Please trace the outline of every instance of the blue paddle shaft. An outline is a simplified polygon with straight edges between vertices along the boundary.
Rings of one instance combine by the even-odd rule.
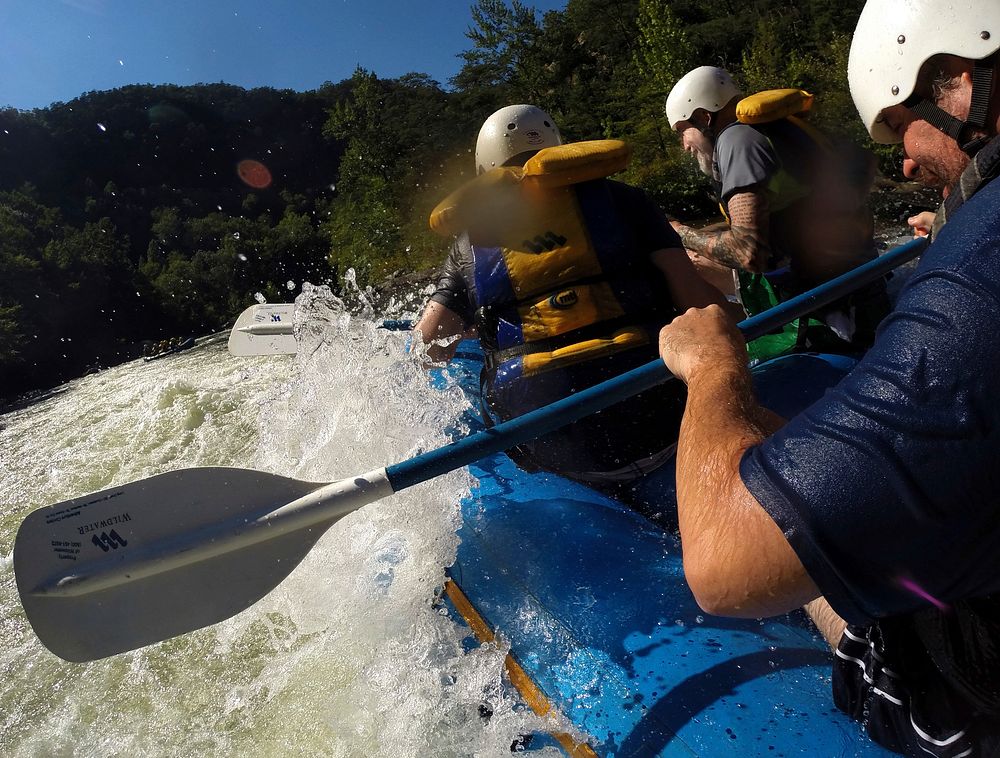
[[[531,412],[389,467],[385,470],[392,488],[396,492],[535,438],[635,395],[673,378],[662,361],[657,359],[637,368]],[[879,278],[892,269],[917,257],[928,244],[926,239],[920,237],[900,246],[880,257],[740,323],[738,327],[749,342],[817,309]]]

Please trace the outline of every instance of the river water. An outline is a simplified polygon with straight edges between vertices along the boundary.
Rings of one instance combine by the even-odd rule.
[[[469,474],[458,471],[366,507],[335,524],[287,580],[257,604],[229,621],[138,651],[87,664],[68,664],[46,651],[33,634],[18,601],[12,559],[16,529],[29,510],[93,491],[182,467],[220,465],[253,468],[311,481],[331,481],[403,459],[446,441],[444,429],[457,425],[468,401],[457,385],[435,390],[417,358],[406,353],[406,335],[377,328],[374,315],[354,315],[326,291],[305,287],[298,300],[299,355],[236,359],[227,354],[224,334],[202,341],[191,350],[148,364],[137,361],[68,383],[46,398],[0,416],[0,755],[7,756],[409,756],[508,755],[515,736],[540,725],[501,688],[504,647],[462,648],[467,631],[432,603],[458,545],[459,500],[470,492]],[[483,702],[494,712],[488,720],[480,715]]]

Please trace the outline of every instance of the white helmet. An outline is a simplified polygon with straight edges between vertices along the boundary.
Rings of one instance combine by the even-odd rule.
[[[711,113],[715,113],[722,109],[734,98],[742,94],[727,71],[721,68],[709,66],[702,66],[687,73],[673,87],[666,100],[665,109],[670,128],[674,129],[679,122],[689,120],[695,109],[701,108]]]
[[[534,105],[518,104],[502,108],[487,118],[479,132],[476,148],[477,174],[506,164],[511,159],[524,153],[534,153],[541,149],[562,144],[560,133],[553,119],[544,111]]]
[[[904,102],[914,93],[920,68],[932,55],[949,54],[976,61],[987,57],[1000,48],[1000,2],[993,0],[868,0],[859,18],[851,48],[848,69],[851,94],[861,117],[874,141],[885,144],[899,143],[901,139],[879,117],[884,109]]]

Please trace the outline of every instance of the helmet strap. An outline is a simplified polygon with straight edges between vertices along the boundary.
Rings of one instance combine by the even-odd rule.
[[[989,139],[988,135],[973,136],[972,132],[984,129],[987,119],[992,91],[995,53],[984,59],[975,61],[972,77],[973,85],[969,115],[965,122],[949,114],[934,103],[915,94],[902,103],[918,118],[927,122],[956,141],[964,152],[973,158]]]
[[[700,123],[692,122],[697,130],[708,139],[714,142],[717,135],[713,128],[714,114],[705,110],[705,118],[704,123]]]

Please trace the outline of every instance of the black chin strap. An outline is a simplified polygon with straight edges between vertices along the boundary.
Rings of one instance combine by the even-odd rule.
[[[965,121],[960,120],[944,111],[934,103],[915,94],[902,103],[918,118],[927,122],[956,141],[964,152],[973,157],[990,139],[987,135],[973,136],[973,132],[984,130],[988,114],[992,89],[995,54],[984,59],[976,61],[972,75],[973,85],[969,116]]]

